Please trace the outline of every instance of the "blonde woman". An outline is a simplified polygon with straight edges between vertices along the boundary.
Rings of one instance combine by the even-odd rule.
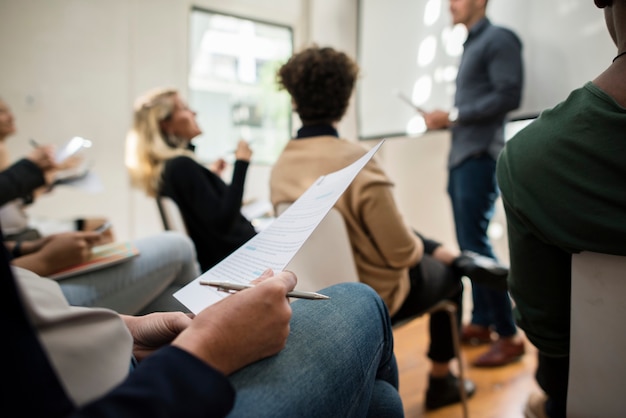
[[[245,178],[252,152],[246,141],[240,141],[236,150],[232,181],[227,185],[220,176],[225,164],[221,159],[210,170],[195,160],[190,144],[191,140],[202,133],[196,121],[196,113],[188,108],[176,89],[154,89],[137,99],[134,109],[134,124],[127,137],[127,165],[134,185],[145,191],[149,197],[166,196],[175,201],[180,210],[190,237],[195,244],[197,255],[202,271],[208,270],[256,234],[254,227],[241,213]]]

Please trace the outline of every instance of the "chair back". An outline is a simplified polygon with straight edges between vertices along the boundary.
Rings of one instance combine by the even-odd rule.
[[[358,282],[359,278],[345,222],[340,212],[333,207],[304,244],[285,269],[293,271],[298,277],[297,289],[307,291],[317,291],[323,288],[337,283],[350,281]],[[422,313],[423,314],[439,311],[446,311],[450,319],[453,336],[455,355],[458,361],[459,374],[461,381],[465,380],[464,370],[459,343],[459,335],[457,323],[457,308],[454,303],[444,300]],[[462,408],[462,417],[469,418],[467,399],[464,385],[459,385]],[[278,217],[290,204],[279,204],[275,211]],[[394,325],[395,329],[409,320]]]
[[[174,231],[187,234],[187,230],[180,210],[175,201],[168,197],[164,196],[158,196],[156,199],[157,206],[160,214],[164,229],[168,231]]]
[[[313,232],[294,257],[284,269],[292,271],[297,275],[298,279],[297,289],[305,291],[316,291],[334,284],[342,282],[359,282],[358,274],[345,222],[340,212],[333,207]],[[280,215],[290,204],[282,204],[276,207],[276,213]]]
[[[572,255],[571,292],[570,358],[567,409],[568,418],[593,417],[623,417],[626,410],[623,389],[626,385],[626,361],[623,357],[626,353],[626,256],[618,256],[589,252],[584,252]]]

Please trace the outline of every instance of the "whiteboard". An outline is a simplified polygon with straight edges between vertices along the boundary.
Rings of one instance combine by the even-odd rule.
[[[359,138],[366,139],[394,136],[405,136],[423,129],[423,121],[412,108],[400,99],[397,93],[401,92],[427,111],[437,108],[448,109],[452,106],[455,88],[454,81],[466,32],[464,26],[452,27],[448,0],[359,0],[358,39],[357,59],[361,68],[361,76],[357,84],[356,98]],[[595,7],[591,0],[489,0],[487,14],[492,23],[513,29],[522,40],[525,80],[521,107],[510,115],[511,119],[533,116],[565,99],[570,91],[593,79],[609,65],[617,50],[606,29],[603,12]]]

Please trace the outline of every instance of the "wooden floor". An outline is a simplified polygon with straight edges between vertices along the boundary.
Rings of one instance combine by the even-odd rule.
[[[474,381],[477,387],[476,394],[468,401],[469,417],[474,418],[522,418],[525,404],[530,393],[539,390],[534,378],[536,363],[536,349],[526,340],[526,353],[520,361],[500,368],[486,369],[472,367],[471,361],[486,350],[488,346],[470,347],[463,346],[462,354],[466,376]],[[426,354],[429,341],[428,328],[428,317],[424,316],[394,330],[395,348],[400,374],[400,393],[403,401],[406,418],[445,418],[462,417],[462,406],[457,404],[426,413],[423,407],[429,368],[429,361]],[[464,312],[464,317],[468,318],[468,313]]]

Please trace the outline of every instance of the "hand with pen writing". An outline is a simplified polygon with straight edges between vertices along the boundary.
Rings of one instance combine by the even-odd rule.
[[[41,276],[47,276],[61,270],[87,261],[91,254],[91,249],[97,243],[100,238],[100,233],[96,232],[84,232],[73,232],[54,234],[38,240],[32,241],[25,241],[18,244],[14,243],[11,249],[14,253],[15,258],[13,259],[12,264],[29,270]],[[19,251],[15,251],[15,245],[19,245]]]
[[[113,224],[105,218],[101,217],[89,217],[87,218],[81,218],[80,229],[76,229],[83,231],[95,231],[100,233],[99,237],[93,245],[102,245],[114,242],[115,240],[115,235],[113,229]]]
[[[39,167],[44,174],[44,177],[46,177],[46,181],[48,184],[48,173],[53,173],[57,168],[54,158],[54,151],[53,146],[47,145],[45,146],[38,146],[30,150],[30,152],[24,157]]]
[[[226,167],[227,163],[226,162],[223,158],[219,158],[212,163],[209,168],[212,172],[219,176],[221,176]]]
[[[249,145],[249,143],[242,139],[238,143],[237,147],[235,151],[235,159],[238,160],[249,162],[251,158],[253,152]],[[212,163],[209,168],[212,172],[221,177],[227,165],[227,161],[223,158],[219,158]]]
[[[189,352],[223,373],[228,375],[256,361],[276,354],[284,348],[290,331],[289,323],[292,315],[291,306],[286,295],[295,288],[297,280],[293,273],[285,271],[275,274],[268,269],[263,275],[253,282],[255,286],[231,295],[201,311],[189,324],[187,328],[173,341],[174,345]]]
[[[238,292],[208,307],[196,315],[179,312],[158,312],[140,316],[120,315],[133,337],[133,354],[137,360],[141,361],[160,348],[170,343],[197,357],[226,375],[230,374],[256,361],[276,354],[284,348],[290,331],[289,324],[292,312],[287,295],[296,285],[296,276],[290,272],[284,272],[274,275],[272,270],[268,270],[251,283],[257,284],[252,288]]]
[[[41,169],[45,182],[44,186],[33,191],[32,197],[35,198],[42,194],[49,192],[53,188],[57,174],[60,168],[56,162],[55,155],[55,148],[50,145],[41,145],[31,138],[30,142],[33,147],[29,154],[25,157],[37,165]]]

